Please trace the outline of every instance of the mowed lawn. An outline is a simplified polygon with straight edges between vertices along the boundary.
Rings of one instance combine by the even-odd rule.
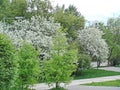
[[[113,80],[115,81],[111,81],[101,82],[96,82],[98,83],[94,82],[89,84],[85,84],[85,85],[94,86],[111,86],[120,87],[120,80]]]
[[[96,69],[90,69],[88,70],[84,70],[76,76],[74,76],[74,79],[80,79],[93,78],[100,77],[109,76],[120,75],[120,72],[109,71]]]

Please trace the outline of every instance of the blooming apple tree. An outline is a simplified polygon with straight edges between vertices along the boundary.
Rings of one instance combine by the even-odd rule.
[[[56,31],[57,30],[58,30],[60,26],[58,23],[54,23],[54,20],[51,18],[48,20],[39,16],[34,16],[29,20],[15,20],[12,25],[8,25],[1,23],[0,24],[1,28],[0,26],[0,33],[3,33],[7,35],[11,38],[13,42],[18,48],[21,47],[23,42],[26,42],[32,44],[34,46],[35,46],[36,49],[40,49],[41,48],[45,50],[49,50],[52,44],[53,44],[52,41],[52,37],[54,33],[55,35]]]
[[[106,60],[107,60],[109,52],[108,46],[104,39],[102,39],[103,32],[97,29],[93,28],[88,28],[90,29],[87,29],[79,31],[78,36],[78,41],[79,45],[82,45],[86,53],[92,56],[92,57],[96,57],[98,64],[97,62],[97,66],[100,66],[100,63]]]

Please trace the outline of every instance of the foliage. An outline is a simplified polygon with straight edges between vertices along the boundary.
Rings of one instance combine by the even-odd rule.
[[[97,69],[90,69],[86,70],[83,70],[81,74],[81,70],[79,74],[80,75],[74,76],[74,79],[82,79],[93,78],[100,77],[109,76],[120,75],[120,72],[109,71]]]
[[[53,44],[51,52],[51,54],[55,55],[53,54],[61,55],[65,53],[63,52],[66,52],[68,46],[67,39],[65,36],[65,33],[62,32],[63,28],[61,27],[60,29],[56,31],[55,35],[53,37]]]
[[[25,89],[26,90],[28,87],[28,85],[33,84],[37,81],[37,76],[38,76],[40,72],[39,73],[40,69],[39,64],[40,66],[39,61],[39,60],[37,56],[38,56],[38,54],[34,47],[33,46],[28,44],[24,44],[18,52],[19,60],[20,58],[19,63],[19,74],[18,83],[18,87],[22,89],[22,90]]]
[[[26,11],[27,9],[27,4],[26,0],[12,0],[12,2],[9,1],[11,0],[5,0],[1,3],[2,5],[0,7],[0,20],[2,20],[9,23],[13,22],[13,20],[14,20],[18,17],[26,17],[27,13]]]
[[[100,63],[106,60],[107,60],[109,52],[108,46],[104,39],[102,38],[103,32],[97,29],[93,28],[89,28],[89,29],[82,30],[78,32],[78,49],[80,44],[80,48],[82,44],[83,47],[85,52],[93,57],[97,57],[96,58],[98,62],[98,67]]]
[[[54,55],[51,60],[47,61],[44,62],[43,70],[45,75],[45,82],[49,84],[56,83],[56,88],[58,88],[60,83],[62,82],[67,83],[73,78],[69,77],[71,76],[71,74],[75,69],[75,65],[73,64],[74,62],[74,58],[71,53],[64,53],[64,55],[61,55],[57,56],[59,55]]]
[[[79,17],[80,15],[81,17],[81,14],[74,5],[69,5],[69,7],[65,9],[65,12]]]
[[[120,17],[116,17],[118,18],[112,18],[108,19],[107,26],[109,28],[104,29],[105,34],[104,37],[106,40],[110,48],[109,49],[110,52],[108,60],[109,60],[109,64],[114,65],[120,64],[119,63],[120,59],[119,61],[120,54],[119,56],[120,50],[120,42],[119,44],[120,40],[120,28],[119,30],[120,25],[119,27],[120,21]]]
[[[78,60],[78,68],[81,70],[85,69],[89,69],[91,65],[91,57],[85,54],[80,54]]]
[[[60,23],[63,27],[64,28],[64,32],[66,33],[67,38],[71,40],[71,39],[74,40],[75,40],[77,36],[77,32],[79,29],[83,29],[84,27],[84,25],[85,21],[83,16],[81,15],[76,14],[78,15],[75,14],[79,12],[75,9],[77,8],[73,6],[69,6],[69,8],[68,9],[64,9],[64,5],[62,8],[58,6],[57,5],[56,10],[54,10],[54,15],[55,21]],[[72,10],[70,9],[73,8]]]
[[[14,55],[16,55],[15,48],[11,41],[10,42],[9,38],[2,34],[0,34],[0,90],[13,90],[10,88],[14,87],[15,82],[17,78],[18,68],[17,70],[18,66],[18,64],[17,60],[19,59]]]
[[[53,8],[51,4],[50,0],[30,0],[32,1],[28,1],[28,11],[30,11],[30,13],[34,16],[35,15],[39,15],[43,17],[46,17],[47,18],[51,16],[51,13]]]
[[[111,86],[120,87],[120,80],[115,80],[111,81],[101,82],[95,82],[87,84],[84,85],[97,86]]]
[[[48,0],[11,0],[11,3],[10,0],[0,0],[0,20],[2,20],[6,22],[11,23],[16,19],[21,18],[30,19],[32,16],[39,15],[43,17],[48,18],[51,16],[52,12],[52,6],[50,1]]]
[[[120,45],[115,45],[112,51],[111,60],[110,58],[111,64],[115,66],[115,65],[119,65],[120,63],[120,54],[119,56],[120,52]]]

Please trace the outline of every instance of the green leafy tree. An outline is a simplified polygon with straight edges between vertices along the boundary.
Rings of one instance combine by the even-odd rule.
[[[64,5],[62,8],[58,6],[57,5],[55,12],[54,10],[54,15],[55,21],[61,23],[62,27],[63,25],[64,31],[65,32],[67,37],[69,40],[69,41],[74,40],[77,38],[77,31],[84,28],[85,22],[85,20],[83,16],[77,11],[76,7],[75,7],[71,5],[68,7],[70,8],[64,9]]]
[[[18,18],[16,17],[23,17],[21,18],[25,17],[23,18],[29,17],[27,16],[28,14],[27,13],[29,12],[26,12],[27,8],[27,4],[26,0],[12,0],[12,2],[9,1],[11,0],[3,0],[5,1],[1,1],[0,10],[0,20],[4,20],[2,21],[10,23],[14,20]]]
[[[0,34],[0,90],[12,90],[13,86],[14,88],[15,82],[17,78],[18,69],[16,68],[18,68],[18,64],[17,59],[15,55],[16,55],[15,48],[11,41],[10,42],[9,38],[2,34]]]
[[[65,12],[70,13],[68,14],[72,14],[79,17],[80,16],[81,16],[80,12],[77,11],[77,8],[73,5],[69,5],[69,6],[66,10],[65,8]]]
[[[112,18],[108,19],[107,25],[109,30],[110,30],[114,37],[114,42],[119,45],[120,45],[120,17],[115,17],[117,18]]]
[[[108,19],[107,26],[108,27],[103,30],[105,34],[104,33],[104,38],[105,38],[109,46],[109,50],[110,52],[108,60],[108,64],[111,65],[115,65],[120,64],[120,59],[119,61],[120,54],[119,56],[120,50],[120,28],[119,30],[120,24],[119,26],[120,22],[120,17],[115,17],[117,18],[112,18]]]
[[[38,76],[40,72],[39,73],[40,69],[39,64],[39,60],[37,56],[38,54],[34,47],[33,46],[28,44],[24,44],[21,49],[20,49],[18,53],[20,61],[19,59],[19,74],[18,83],[18,87],[22,89],[23,90],[29,89],[28,88],[28,86],[35,83],[37,80],[37,76]]]
[[[22,18],[23,19],[30,19],[32,16],[39,15],[43,17],[48,18],[52,15],[52,9],[53,9],[50,1],[48,0],[11,0],[11,3],[10,0],[0,0],[0,20],[4,20],[2,21],[10,23],[12,22],[16,19]]]
[[[62,82],[67,83],[72,79],[71,76],[72,72],[74,71],[76,67],[74,63],[76,59],[75,60],[76,56],[75,58],[75,53],[71,51],[66,51],[67,43],[65,36],[61,31],[58,31],[54,38],[54,46],[51,52],[51,59],[47,61],[44,62],[43,66],[44,78],[46,83],[51,84],[55,83],[56,87],[56,88],[60,88],[60,83]]]
[[[30,0],[32,1],[28,1],[28,4],[29,10],[31,13],[31,15],[39,15],[43,17],[47,18],[51,16],[53,7],[52,6],[50,0]]]

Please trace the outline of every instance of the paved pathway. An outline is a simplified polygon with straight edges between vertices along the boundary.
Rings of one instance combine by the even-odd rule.
[[[73,85],[86,84],[86,83],[99,82],[108,81],[120,79],[120,75],[115,75],[117,76],[111,76],[103,77],[93,78],[87,79],[73,80],[69,85],[69,86]]]
[[[75,88],[75,86],[79,85],[78,86],[81,84],[83,84],[95,82],[99,82],[108,81],[120,79],[120,75],[116,75],[118,76],[111,76],[103,77],[95,78],[85,79],[77,80],[73,80],[70,84],[66,85],[68,88],[69,90],[70,87],[74,87]],[[36,84],[34,87],[35,90],[44,90],[49,89],[48,85],[47,85],[43,83],[41,84]],[[62,86],[64,86],[63,82],[61,85]],[[79,89],[72,89],[74,90],[78,90]],[[80,87],[83,88],[87,88],[85,87]],[[120,86],[119,89],[120,90]],[[97,88],[96,90],[98,90]],[[104,90],[106,90],[105,88]],[[51,86],[51,88],[52,88],[52,87]],[[70,88],[70,90],[71,90],[71,89]],[[112,89],[111,88],[111,90],[112,90]]]
[[[117,76],[109,76],[105,77],[93,78],[87,79],[73,80],[70,84],[66,85],[66,88],[69,90],[120,90],[120,87],[103,87],[97,86],[99,87],[93,86],[80,86],[80,84],[84,84],[94,82],[99,82],[108,81],[120,79],[120,75],[115,75]],[[47,85],[43,83],[41,84],[36,84],[34,87],[35,90],[47,90],[51,88],[47,86],[49,85]],[[116,67],[105,67],[101,68],[98,69],[102,69],[112,71],[116,71],[120,72],[120,68]],[[62,82],[61,86],[65,86]]]
[[[120,87],[105,87],[93,86],[70,86],[66,88],[69,90],[120,90]]]
[[[107,66],[109,64],[106,62],[102,62],[100,66]],[[92,62],[91,65],[93,67],[97,67],[97,62]]]
[[[102,68],[98,68],[101,69],[111,71],[120,72],[120,68],[118,67],[100,67]]]

